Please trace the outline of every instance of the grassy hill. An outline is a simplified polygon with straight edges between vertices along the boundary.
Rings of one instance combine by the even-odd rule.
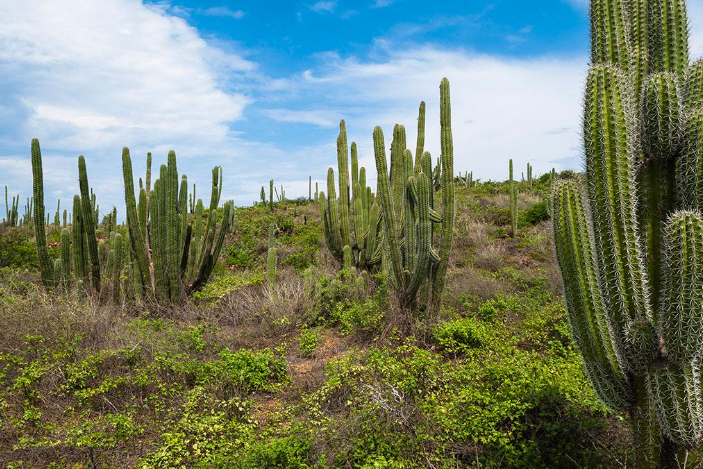
[[[633,459],[626,422],[601,405],[586,380],[579,355],[572,349],[553,252],[543,179],[530,191],[521,186],[519,235],[511,239],[507,184],[491,183],[457,189],[456,232],[442,314],[429,328],[417,317],[408,331],[383,276],[344,275],[325,247],[317,204],[300,200],[276,205],[273,213],[265,206],[237,209],[237,232],[229,237],[213,279],[194,299],[177,308],[102,305],[93,299],[62,297],[45,293],[39,282],[31,233],[21,228],[0,228],[0,463],[10,468],[211,468],[307,468],[608,467],[626,466]],[[265,271],[269,224],[275,223],[279,262],[276,287],[268,288]]]

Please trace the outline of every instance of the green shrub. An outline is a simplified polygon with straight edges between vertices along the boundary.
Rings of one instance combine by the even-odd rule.
[[[220,359],[212,363],[213,368],[218,376],[221,385],[227,388],[233,388],[240,394],[246,394],[256,391],[274,392],[283,385],[288,383],[290,379],[287,373],[287,365],[284,359],[275,355],[270,349],[255,351],[247,349],[242,349],[232,352],[226,348],[220,354]]]
[[[306,357],[310,357],[314,356],[316,350],[320,340],[320,336],[318,331],[313,329],[304,328],[300,335],[299,340],[299,347],[301,355]]]
[[[28,269],[37,268],[38,264],[35,243],[32,241],[30,231],[21,227],[17,228],[4,228],[0,227],[0,267],[9,267],[19,269]]]
[[[550,216],[548,207],[546,201],[540,201],[531,206],[528,210],[522,211],[520,212],[520,216],[519,225],[522,227],[530,225],[536,225],[543,221],[549,220]]]
[[[469,317],[439,324],[433,329],[432,334],[436,342],[446,351],[452,354],[459,354],[464,353],[473,348],[481,347],[486,344],[488,337],[488,331],[486,325],[474,318]]]
[[[237,267],[243,269],[247,269],[253,267],[253,261],[251,256],[249,250],[245,248],[238,245],[233,245],[228,249],[227,264],[231,266]]]
[[[247,455],[240,461],[228,467],[233,467],[239,469],[309,469],[312,467],[306,461],[306,456],[310,449],[310,441],[306,439],[302,440],[294,436],[283,438],[278,438],[268,442],[258,443],[247,449]]]
[[[369,300],[363,303],[359,303],[349,300],[345,300],[337,304],[335,309],[331,312],[331,319],[339,325],[340,330],[343,334],[348,335],[355,333],[372,333],[378,330],[384,319],[385,314],[375,301]]]

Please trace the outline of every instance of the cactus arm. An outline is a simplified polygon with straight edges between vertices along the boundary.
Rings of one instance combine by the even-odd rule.
[[[612,314],[617,337],[621,340],[628,322],[651,316],[646,297],[646,281],[639,238],[636,232],[634,173],[633,129],[625,95],[626,86],[620,72],[609,66],[596,66],[590,71],[587,83],[584,130],[588,194],[592,211],[597,253],[602,253],[598,258],[598,270],[607,312]]]
[[[690,111],[701,108],[703,107],[703,59],[699,59],[688,67],[685,78],[683,89],[683,104],[686,109]]]
[[[342,254],[343,242],[343,236],[341,233],[340,228],[339,207],[344,204],[339,203],[336,195],[333,168],[328,168],[327,185],[327,206],[326,211],[328,215],[328,223],[330,235],[332,242],[330,246],[330,250],[336,258],[340,258]]]
[[[417,220],[417,227],[416,250],[413,255],[416,259],[412,275],[412,279],[408,287],[406,294],[408,298],[414,300],[421,285],[427,280],[430,263],[430,251],[432,250],[431,223],[429,213],[429,205],[430,183],[427,175],[421,172],[415,177],[410,178],[409,186],[414,185],[415,187],[413,191],[415,195],[413,202],[412,210],[416,216],[412,217]]]
[[[71,269],[71,256],[70,251],[71,237],[68,229],[64,228],[61,233],[61,281],[62,287],[66,290],[70,289]]]
[[[384,237],[387,250],[391,260],[392,271],[394,276],[395,281],[398,287],[402,287],[404,279],[400,251],[400,243],[396,226],[396,213],[394,209],[393,199],[394,195],[391,191],[391,184],[388,173],[383,133],[380,127],[375,127],[373,135],[375,160],[378,176],[378,197],[380,198],[384,228]]]
[[[343,119],[340,123],[340,133],[337,140],[338,170],[339,188],[339,212],[341,227],[341,246],[351,244],[351,221],[349,215],[350,201],[349,186],[348,151],[346,129]],[[331,193],[328,185],[328,195],[331,201]]]
[[[95,221],[89,188],[85,160],[81,154],[78,161],[79,169],[79,182],[83,213],[83,225],[86,233],[91,270],[91,276],[94,289],[98,292],[100,291],[100,266],[95,228]]]
[[[130,235],[129,237],[132,251],[135,255],[141,284],[145,288],[152,288],[151,272],[147,255],[146,234],[142,231],[142,227],[146,227],[147,213],[149,206],[149,198],[147,194],[148,189],[145,192],[144,199],[144,205],[141,223],[138,217],[134,195],[134,188],[132,166],[130,154],[128,148],[124,146],[122,155],[123,173],[125,192],[125,200],[128,230]],[[151,157],[148,153],[147,175],[146,186],[149,188],[151,184]],[[140,206],[142,198],[140,190]]]
[[[442,165],[442,214],[441,241],[439,253],[440,261],[436,269],[434,283],[432,287],[432,310],[436,316],[440,311],[446,276],[453,240],[453,233],[455,214],[455,190],[453,182],[454,173],[453,160],[453,143],[451,123],[450,86],[447,79],[443,77],[440,87],[440,126]]]
[[[123,264],[123,248],[122,235],[118,232],[115,236],[114,253],[115,251],[114,262],[113,285],[113,300],[115,304],[119,304],[121,295],[120,291],[121,289],[121,276]]]
[[[685,0],[648,0],[648,11],[650,15],[648,19],[649,32],[648,43],[651,72],[672,72],[681,78],[689,64],[689,33],[686,6]]]
[[[567,181],[556,183],[553,195],[553,227],[557,258],[564,284],[568,320],[574,340],[583,357],[588,376],[598,395],[609,407],[622,411],[628,410],[633,402],[633,396],[628,379],[621,367],[621,352],[617,351],[613,335],[613,328],[605,314],[603,302],[598,286],[591,237],[587,223],[587,210],[579,189],[574,181]]]
[[[419,106],[418,117],[418,121],[417,142],[415,156],[415,172],[424,171],[429,177],[431,174],[431,170],[427,170],[426,162],[423,160],[424,156],[425,134],[425,118],[426,106],[424,101],[422,101]],[[431,165],[431,158],[430,160],[430,167]]]

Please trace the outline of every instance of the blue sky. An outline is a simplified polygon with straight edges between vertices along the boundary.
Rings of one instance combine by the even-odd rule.
[[[120,159],[122,145],[131,148],[136,171],[143,174],[145,153],[150,150],[159,164],[171,147],[177,151],[180,170],[199,186],[198,194],[207,197],[210,170],[216,163],[224,167],[224,196],[243,206],[258,198],[259,188],[271,178],[285,185],[288,197],[307,195],[307,175],[322,183],[328,166],[336,165],[335,142],[340,118],[346,119],[351,140],[358,142],[362,164],[374,174],[371,135],[375,124],[390,132],[395,122],[406,124],[410,141],[414,141],[417,106],[422,99],[428,102],[428,151],[438,154],[438,84],[447,75],[452,87],[456,171],[472,170],[479,179],[505,179],[508,157],[520,168],[530,161],[538,172],[580,166],[580,124],[581,96],[587,64],[588,30],[586,0],[473,0],[433,2],[411,0],[229,1],[45,0],[3,0],[0,4],[0,160],[0,185],[8,184],[11,193],[27,197],[31,193],[30,138],[39,138],[43,148],[47,205],[52,208],[59,197],[66,205],[77,191],[77,154],[86,155],[90,179],[104,213],[114,205],[122,212],[123,190]],[[703,5],[689,1],[694,57],[703,54]]]

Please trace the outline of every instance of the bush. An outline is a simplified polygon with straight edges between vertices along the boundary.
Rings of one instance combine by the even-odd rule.
[[[22,227],[16,228],[4,228],[0,227],[0,267],[9,267],[19,269],[24,269],[37,268],[38,264],[35,244],[31,239],[31,230]]]
[[[284,359],[276,356],[269,348],[261,351],[254,351],[247,349],[241,349],[233,352],[225,348],[220,354],[220,359],[211,364],[219,379],[225,387],[231,387],[235,389],[241,394],[247,394],[254,391],[266,391],[271,392],[275,391],[283,385],[288,383],[290,379],[287,373],[287,365]]]
[[[543,221],[549,220],[550,216],[547,204],[545,201],[540,201],[531,206],[528,210],[520,212],[520,226],[536,225]]]
[[[350,335],[357,332],[364,333],[372,333],[376,331],[382,323],[385,316],[384,312],[380,309],[375,301],[371,300],[361,303],[346,300],[337,304],[335,309],[331,315],[331,319],[335,322],[339,324],[341,332],[346,335]]]
[[[441,323],[434,328],[432,333],[433,337],[444,350],[452,354],[459,354],[464,353],[473,348],[483,347],[486,343],[488,338],[487,326],[474,318],[466,318],[453,321]]]
[[[238,245],[234,245],[229,248],[227,259],[227,264],[236,267],[244,269],[251,268],[253,265],[253,261],[248,250]]]
[[[320,336],[317,331],[312,329],[304,328],[299,338],[299,347],[301,355],[306,357],[310,357],[314,356],[317,347],[320,340]]]

